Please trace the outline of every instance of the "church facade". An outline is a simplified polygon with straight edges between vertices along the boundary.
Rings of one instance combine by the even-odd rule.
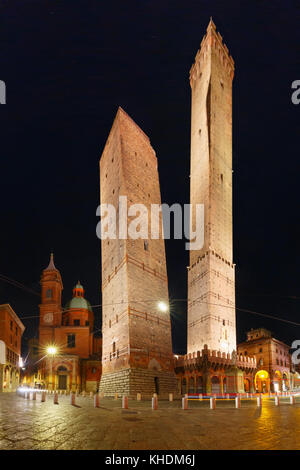
[[[61,301],[63,286],[60,273],[54,264],[53,254],[51,254],[49,265],[43,271],[41,279],[41,294],[38,351],[38,365],[36,373],[38,380],[31,379],[35,386],[52,390],[81,391],[91,391],[96,392],[99,388],[102,367],[101,360],[101,351],[102,345],[101,337],[94,335],[94,314],[89,302],[85,298],[83,286],[78,282],[73,289],[73,296],[63,309]]]

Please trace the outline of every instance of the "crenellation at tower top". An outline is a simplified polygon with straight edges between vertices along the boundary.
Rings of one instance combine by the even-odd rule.
[[[234,73],[234,61],[232,57],[229,53],[229,50],[225,43],[223,43],[223,39],[220,33],[216,30],[216,26],[211,18],[207,28],[207,32],[204,36],[200,44],[200,48],[197,52],[195,57],[195,61],[190,70],[190,84],[192,88],[194,82],[199,76],[201,72],[200,70],[203,66],[203,62],[210,58],[212,51],[217,52],[220,59],[225,69],[228,73],[232,80],[233,79]]]

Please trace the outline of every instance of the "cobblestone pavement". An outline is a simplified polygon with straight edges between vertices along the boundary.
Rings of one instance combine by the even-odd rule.
[[[27,400],[13,393],[0,393],[0,449],[60,449],[64,450],[79,449],[133,450],[206,449],[300,449],[300,397],[296,399],[296,405],[290,405],[287,400],[282,399],[279,407],[275,407],[274,401],[264,398],[262,408],[257,408],[255,400],[242,401],[242,409],[234,409],[234,401],[217,401],[216,410],[210,410],[208,402],[189,402],[189,410],[182,410],[180,401],[168,402],[159,400],[159,409],[152,411],[150,401],[137,402],[129,400],[129,410],[121,410],[121,400],[102,399],[100,408],[94,408],[92,399],[88,397],[76,397],[76,406],[70,405],[70,396],[59,396],[59,405],[53,404],[53,395],[47,395],[46,403],[41,403],[39,393],[36,401]]]

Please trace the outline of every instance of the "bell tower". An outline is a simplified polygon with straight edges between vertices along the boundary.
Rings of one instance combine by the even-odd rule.
[[[52,344],[54,340],[54,328],[62,325],[62,320],[61,295],[63,288],[60,272],[56,268],[54,264],[53,253],[51,253],[50,260],[48,267],[43,270],[40,283],[41,285],[41,303],[39,306],[40,311],[39,342],[41,347],[45,346],[48,344]]]
[[[190,251],[190,264],[188,272],[188,353],[201,351],[206,344],[209,349],[229,353],[236,349],[235,292],[235,268],[233,262],[232,221],[232,82],[234,74],[234,62],[216,27],[211,19],[190,72],[190,81],[192,96],[191,129],[191,176],[190,199],[192,206],[192,230],[195,231],[195,204],[204,204],[204,246],[199,250]]]

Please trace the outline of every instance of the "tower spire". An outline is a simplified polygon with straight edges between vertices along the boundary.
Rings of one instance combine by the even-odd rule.
[[[50,271],[54,270],[57,271],[57,270],[54,264],[54,256],[53,252],[51,252],[50,257],[49,265],[48,266],[45,270],[46,271]]]

